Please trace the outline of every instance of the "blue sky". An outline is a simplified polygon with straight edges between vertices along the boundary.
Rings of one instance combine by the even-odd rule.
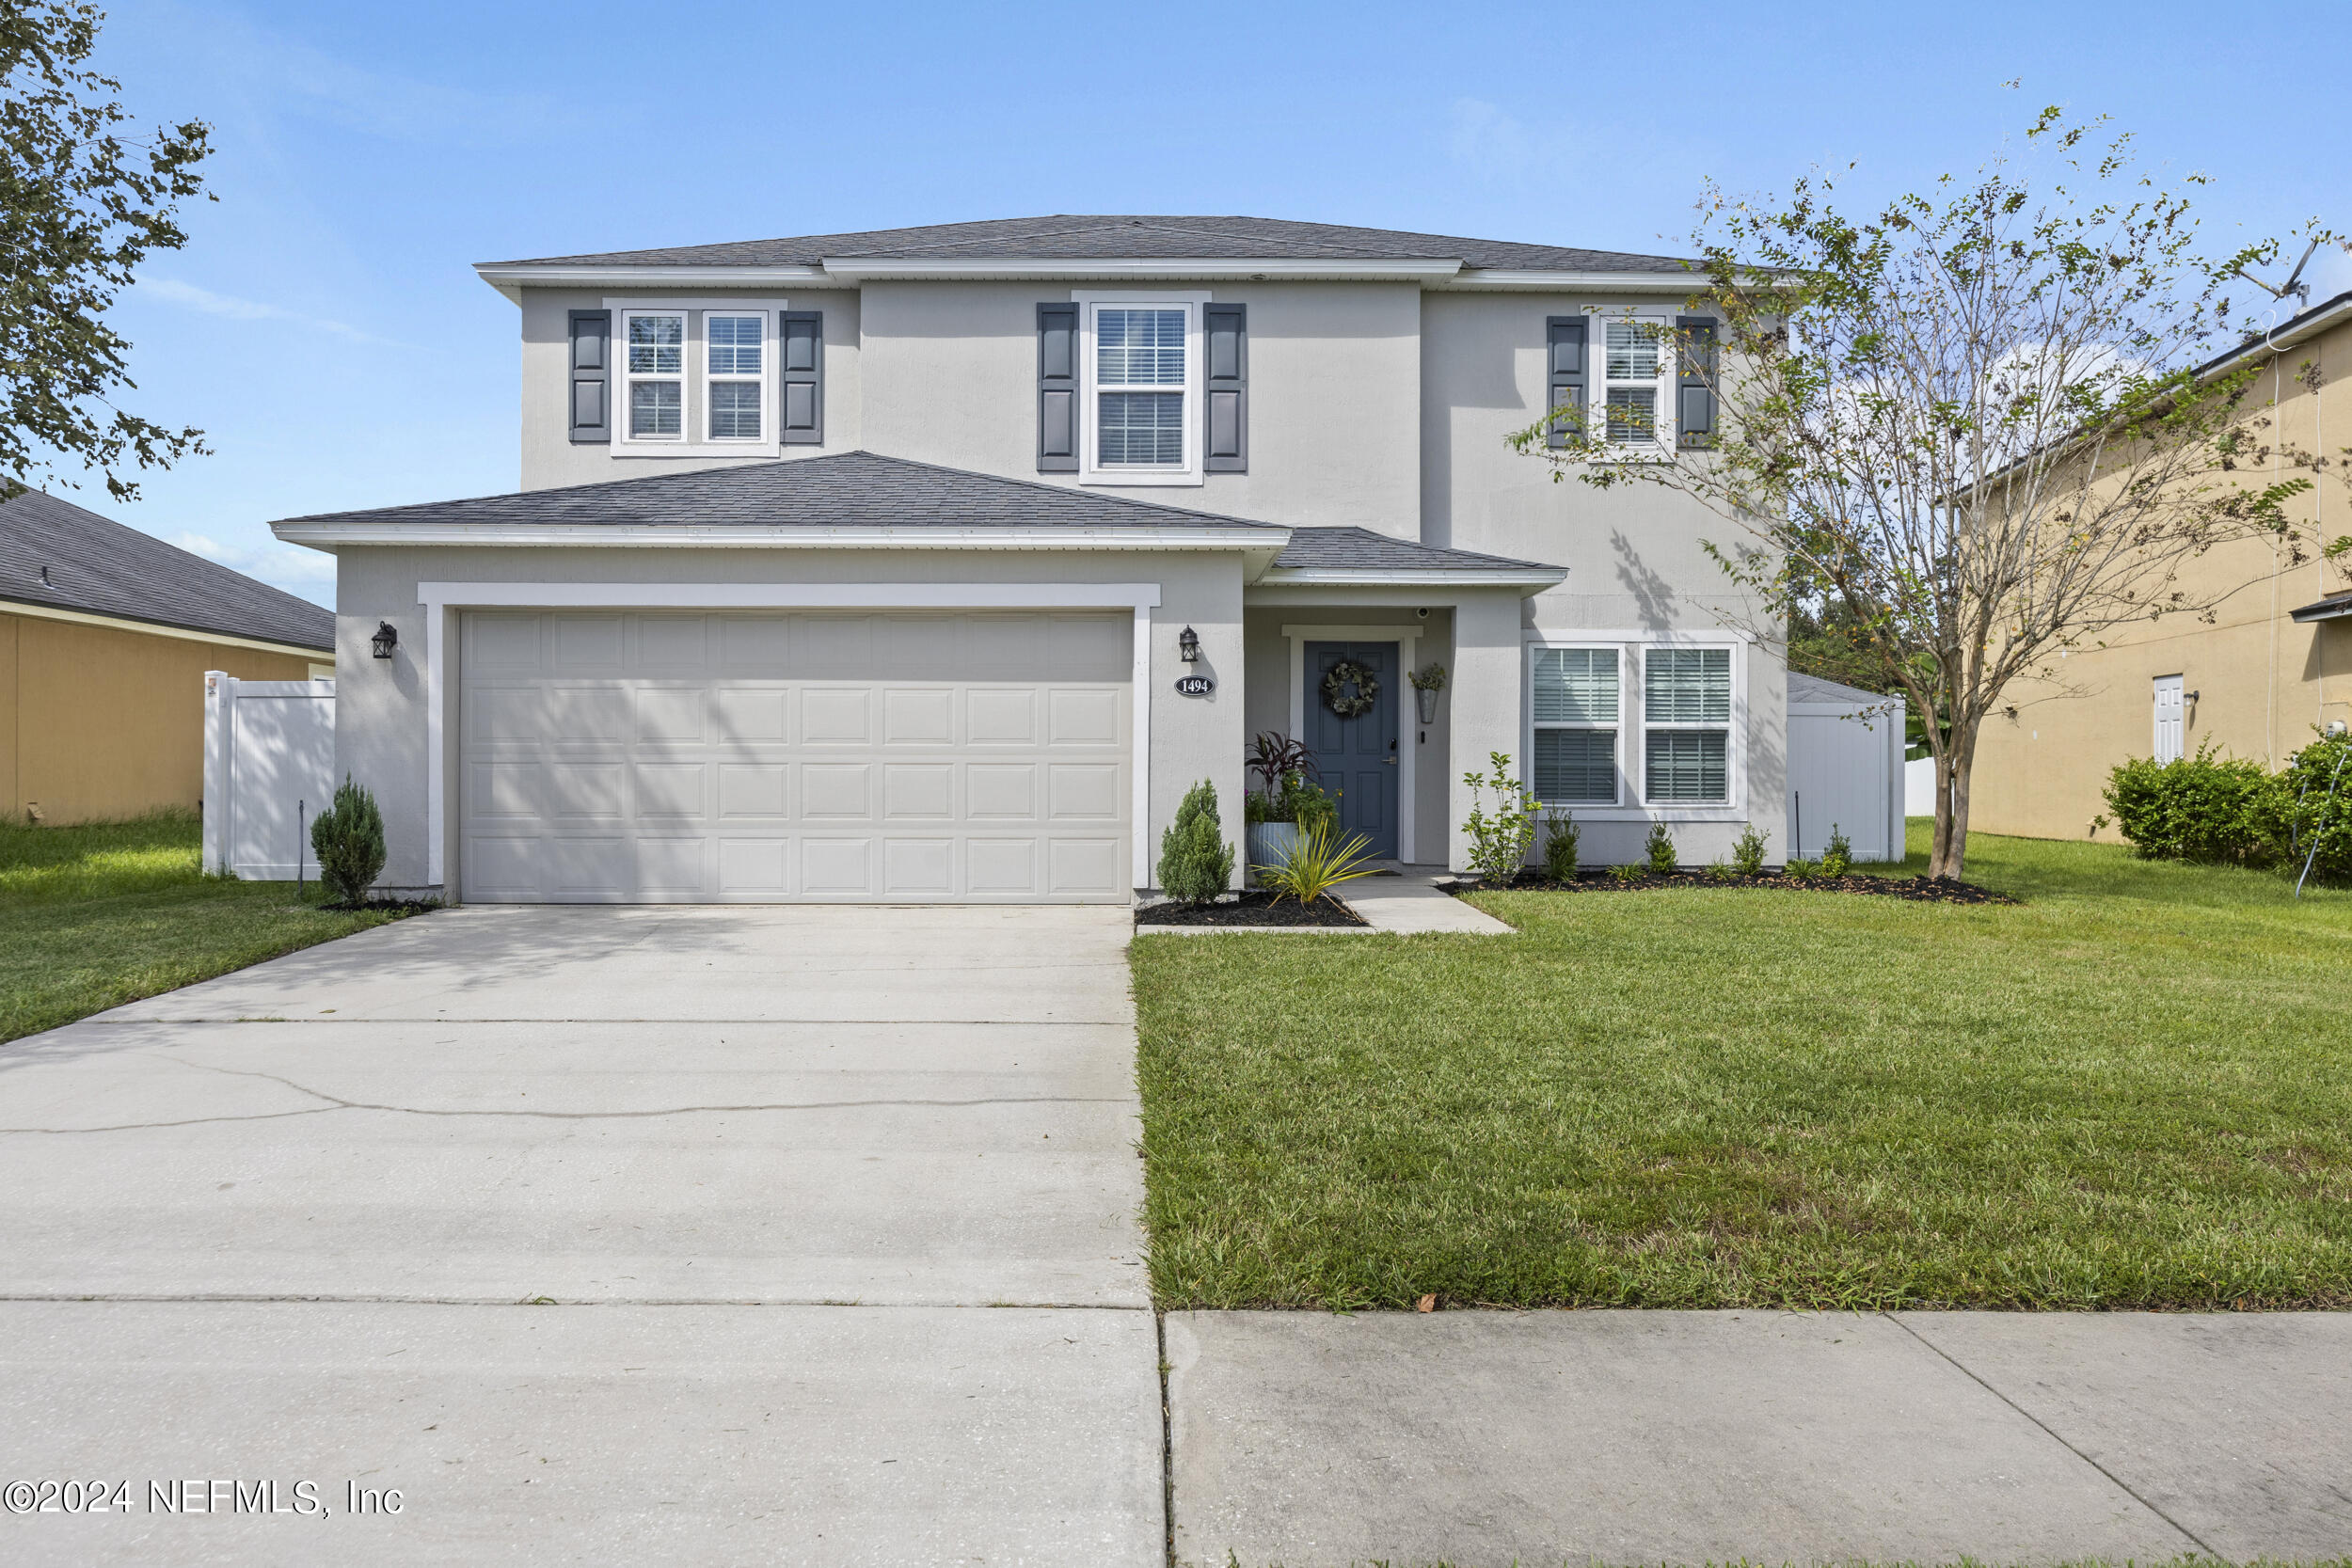
[[[1847,189],[1867,199],[1979,162],[2048,103],[2114,117],[2162,171],[2210,175],[2201,204],[2215,244],[2285,230],[2314,215],[2352,230],[2352,122],[2310,74],[2313,63],[2352,58],[2352,7],[2080,4],[1689,8],[1679,26],[1572,6],[1205,5],[1122,20],[1095,7],[782,6],[219,5],[169,0],[114,8],[100,57],[143,119],[200,117],[215,126],[215,202],[190,214],[188,248],[154,259],[116,311],[142,388],[124,401],[151,419],[204,427],[216,453],[147,479],[141,502],[115,507],[94,477],[72,499],[328,604],[332,562],[271,540],[272,517],[507,490],[517,483],[517,337],[514,308],[471,275],[474,261],[1059,212],[1244,213],[1631,250],[1678,249],[1703,181],[1770,192],[1813,166],[1858,163]],[[2318,262],[2319,295],[2352,286],[2352,259]]]

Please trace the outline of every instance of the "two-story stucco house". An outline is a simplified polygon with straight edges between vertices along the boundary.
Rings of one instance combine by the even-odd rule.
[[[1650,822],[1669,823],[1686,862],[1716,859],[1751,820],[1783,843],[1785,666],[1703,547],[1711,520],[1665,493],[1564,486],[1505,441],[1553,407],[1654,410],[1659,440],[1703,445],[1713,418],[1708,385],[1642,322],[1675,323],[1692,281],[1676,260],[1244,217],[1060,216],[482,264],[522,318],[521,490],[512,495],[279,522],[278,537],[337,553],[342,670],[338,763],[381,798],[392,858],[384,883],[471,901],[1120,901],[1152,881],[1160,835],[1189,785],[1213,780],[1238,844],[1247,745],[1266,729],[1307,739],[1350,828],[1402,862],[1464,863],[1465,771],[1504,752],[1541,796],[1576,811],[1587,861],[1634,859]],[[1426,721],[1406,676],[1436,664],[1450,676]],[[1342,659],[1370,678],[1324,690]]]

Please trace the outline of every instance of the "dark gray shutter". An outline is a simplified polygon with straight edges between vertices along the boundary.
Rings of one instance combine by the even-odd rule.
[[[1039,304],[1037,308],[1039,366],[1037,471],[1043,472],[1075,472],[1079,469],[1078,307],[1075,303]]]
[[[610,356],[611,313],[605,310],[569,310],[568,334],[569,436],[573,442],[598,443],[611,441],[611,377]]]
[[[1678,446],[1685,448],[1708,448],[1714,444],[1716,429],[1716,397],[1714,388],[1717,364],[1717,323],[1712,317],[1677,316],[1678,350],[1676,413]]]
[[[1566,447],[1573,432],[1581,431],[1586,402],[1588,318],[1578,315],[1547,317],[1548,407],[1550,411],[1574,410],[1572,420],[1554,420],[1547,428],[1546,446],[1555,449]]]
[[[778,365],[779,427],[782,444],[823,444],[822,408],[823,332],[821,312],[786,311],[780,315]]]
[[[1248,467],[1248,387],[1246,307],[1239,304],[1206,304],[1202,309],[1206,356],[1204,469],[1209,472],[1246,472]]]

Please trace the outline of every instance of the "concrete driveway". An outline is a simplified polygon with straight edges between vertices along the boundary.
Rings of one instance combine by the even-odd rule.
[[[467,909],[399,923],[0,1049],[0,1478],[128,1481],[127,1513],[0,1515],[0,1556],[12,1561],[363,1560],[1145,1563],[1165,1554],[1157,1352],[1136,1220],[1141,1193],[1123,911],[1045,909]],[[367,1489],[400,1491],[400,1513],[347,1513]],[[239,1512],[270,1481],[278,1513]],[[295,1483],[308,1481],[330,1514],[313,1523]]]

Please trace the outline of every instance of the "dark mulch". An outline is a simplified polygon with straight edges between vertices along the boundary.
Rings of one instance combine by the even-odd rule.
[[[1645,872],[1634,880],[1621,880],[1601,868],[1580,871],[1574,880],[1561,883],[1535,870],[1523,873],[1507,885],[1511,891],[1586,892],[1636,891],[1683,887],[1716,888],[1771,888],[1890,896],[1915,901],[1975,905],[2015,905],[2018,899],[1961,879],[1925,877],[1899,878],[1854,875],[1804,879],[1782,875],[1719,878],[1701,872],[1684,870],[1663,875]],[[1492,885],[1480,880],[1463,879],[1451,884],[1448,890],[1457,893]]]
[[[1345,905],[1327,895],[1307,906],[1287,897],[1278,903],[1270,891],[1252,889],[1230,899],[1203,905],[1163,903],[1137,910],[1136,925],[1243,927],[1360,927],[1369,924]]]
[[[320,910],[342,912],[376,911],[409,916],[439,910],[444,906],[437,900],[367,899],[358,903],[326,902],[317,906]]]

